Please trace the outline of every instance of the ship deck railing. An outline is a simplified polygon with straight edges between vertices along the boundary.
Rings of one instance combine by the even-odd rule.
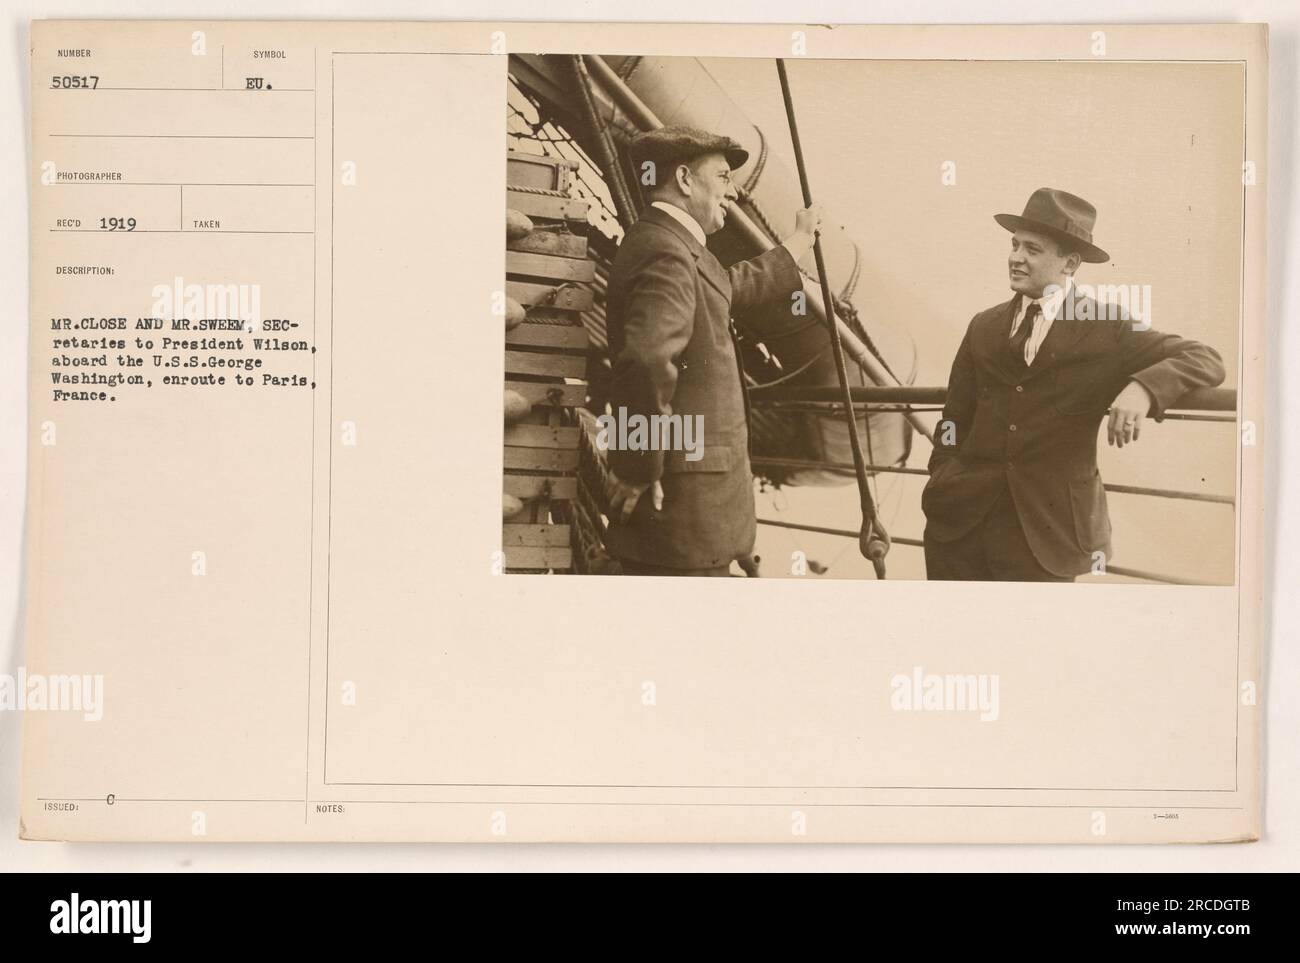
[[[941,411],[946,399],[947,388],[927,386],[857,386],[849,388],[855,411],[912,413]],[[751,389],[751,405],[775,411],[844,414],[842,388],[778,386]],[[1155,420],[1236,423],[1237,391],[1226,388],[1198,388],[1179,399]],[[1235,506],[1235,496],[1144,486],[1104,483],[1107,492]],[[754,469],[821,470],[854,473],[854,464],[757,455],[751,459]],[[1106,574],[1168,584],[1204,584],[1200,581],[1182,578],[1170,574],[1107,564]],[[759,517],[758,524],[857,539],[858,531]],[[866,464],[867,472],[928,476],[928,469],[895,464]],[[923,548],[923,540],[892,534],[892,544]]]

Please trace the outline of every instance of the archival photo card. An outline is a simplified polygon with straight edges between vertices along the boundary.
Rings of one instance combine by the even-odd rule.
[[[24,711],[22,837],[55,840],[333,840],[583,842],[1220,842],[1258,839],[1265,378],[1267,27],[1254,25],[960,27],[640,24],[47,21],[32,24],[31,347],[26,663],[0,694]]]

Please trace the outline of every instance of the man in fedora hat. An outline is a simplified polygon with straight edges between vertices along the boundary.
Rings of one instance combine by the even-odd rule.
[[[796,232],[780,245],[756,258],[724,268],[706,246],[706,237],[722,228],[738,192],[731,173],[745,164],[749,154],[731,138],[676,125],[643,134],[632,143],[631,152],[651,203],[624,237],[610,272],[606,313],[612,371],[607,398],[615,419],[677,418],[700,426],[702,445],[690,452],[659,443],[671,439],[632,434],[607,449],[610,522],[605,541],[627,574],[726,576],[731,562],[751,553],[756,529],[752,477],[748,455],[747,403],[732,317],[779,304],[791,310],[793,294],[803,287],[796,262],[810,249],[821,218],[816,208],[796,212]]]
[[[1109,407],[1107,442],[1120,447],[1138,440],[1144,417],[1157,416],[1193,388],[1219,385],[1226,375],[1220,356],[1208,346],[1138,324],[1117,308],[1083,296],[1073,284],[1080,263],[1107,263],[1110,257],[1092,241],[1097,210],[1086,201],[1063,191],[1043,187],[1032,194],[1021,215],[999,214],[994,220],[1012,234],[1008,268],[1013,298],[973,317],[953,363],[942,420],[938,423],[922,505],[927,518],[924,540],[927,575],[932,579],[1071,581],[1079,574],[1103,569],[1111,555],[1111,527],[1096,458],[1098,428]]]

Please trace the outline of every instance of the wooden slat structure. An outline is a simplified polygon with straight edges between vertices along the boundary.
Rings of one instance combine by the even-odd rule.
[[[544,283],[528,280],[515,280],[508,277],[505,291],[508,296],[526,307],[552,307],[563,311],[580,312],[590,310],[594,304],[593,294],[590,288],[576,286],[573,282],[559,281],[552,283]]]
[[[503,466],[507,469],[538,470],[543,471],[575,471],[578,463],[578,452],[574,450],[517,447],[507,445],[504,450]]]
[[[586,259],[586,238],[579,235],[550,231],[536,230],[523,237],[507,243],[507,252],[522,252],[549,255],[566,258]]]
[[[523,323],[506,333],[506,344],[510,347],[528,347],[568,349],[580,353],[585,353],[588,341],[585,329],[580,326],[563,326],[551,324],[531,323],[527,319]]]
[[[505,368],[507,375],[548,375],[565,378],[580,379],[585,377],[586,367],[585,357],[562,354],[512,350],[505,351]]]
[[[505,388],[520,394],[531,403],[534,409],[546,407],[557,408],[571,408],[581,404],[586,398],[586,384],[565,383],[561,378],[551,378],[546,380],[532,381],[506,380]]]
[[[557,256],[549,254],[507,251],[506,260],[508,277],[520,275],[559,281],[593,281],[595,276],[595,267],[591,260]]]
[[[586,230],[589,201],[570,196],[574,161],[511,151],[507,157],[507,208],[515,225],[526,215],[533,229],[506,242],[506,294],[525,309],[523,321],[505,331],[504,388],[528,401],[529,412],[507,423],[503,435],[503,491],[522,502],[521,510],[503,519],[502,544],[507,572],[570,572],[574,570],[573,502],[577,498],[581,432],[576,411],[587,400],[586,363],[588,340],[580,315],[594,306],[595,267],[588,256]]]
[[[571,174],[579,168],[577,162],[523,152],[509,151],[507,158],[507,184],[515,188],[529,188],[559,193],[567,193],[571,185]]]
[[[504,491],[526,502],[542,498],[552,500],[567,500],[573,498],[576,492],[576,479],[558,474],[513,474],[509,473],[504,476]],[[523,523],[529,520],[512,515],[510,523]],[[530,506],[525,505],[525,511]]]
[[[569,539],[564,526],[550,525],[540,525],[508,524],[503,526],[503,544],[507,546],[532,547],[560,547],[569,545]]]
[[[507,190],[507,207],[535,219],[581,223],[586,223],[590,203],[585,200],[523,191]]]
[[[505,445],[510,446],[528,448],[548,448],[577,450],[579,443],[581,430],[577,427],[555,427],[547,425],[516,424],[507,426],[505,430]]]

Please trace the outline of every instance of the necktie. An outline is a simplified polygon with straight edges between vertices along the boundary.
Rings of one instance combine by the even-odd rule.
[[[1035,302],[1031,302],[1019,327],[1010,340],[1010,348],[1014,357],[1020,362],[1028,366],[1025,352],[1027,344],[1034,330],[1037,321],[1041,313],[1040,305]]]

